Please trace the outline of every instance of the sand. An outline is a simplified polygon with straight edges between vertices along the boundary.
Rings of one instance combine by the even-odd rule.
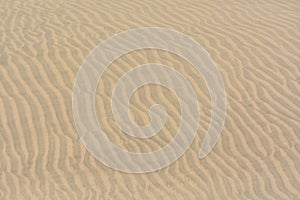
[[[35,0],[21,1],[8,0],[0,2],[0,48],[1,52],[0,63],[0,199],[266,199],[299,199],[300,195],[300,21],[300,2],[296,0],[260,1],[233,0],[139,1],[101,1],[91,0],[83,1],[69,0],[39,1]],[[77,72],[85,58],[98,44],[114,34],[130,29],[141,27],[163,27],[179,31],[192,37],[207,50],[221,72],[226,90],[227,106],[227,117],[221,137],[212,152],[204,160],[199,160],[198,152],[210,122],[210,97],[203,77],[196,74],[185,60],[170,53],[157,50],[141,50],[125,55],[114,62],[99,83],[96,99],[97,111],[99,122],[115,144],[130,151],[139,152],[147,152],[152,151],[168,143],[172,138],[180,119],[179,106],[175,96],[166,89],[159,86],[145,86],[133,95],[130,107],[133,118],[141,125],[149,123],[148,110],[151,105],[158,102],[164,105],[170,115],[166,124],[160,134],[150,139],[142,140],[128,137],[119,130],[112,117],[109,97],[115,83],[125,72],[138,65],[153,62],[162,63],[173,67],[185,75],[195,89],[198,97],[201,118],[197,135],[193,143],[181,158],[166,168],[146,174],[132,174],[120,172],[107,167],[97,160],[86,150],[76,131],[72,114],[72,91]]]

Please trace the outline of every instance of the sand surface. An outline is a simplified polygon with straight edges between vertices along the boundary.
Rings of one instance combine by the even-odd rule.
[[[184,199],[300,199],[300,0],[252,0],[218,0],[214,1],[198,0],[157,0],[147,1],[103,0],[71,1],[57,0],[49,1],[27,0],[1,0],[0,5],[0,187],[0,199]],[[116,60],[106,72],[106,76],[100,80],[96,98],[97,111],[99,122],[115,144],[130,151],[141,152],[152,151],[168,143],[172,138],[180,119],[179,106],[175,96],[166,89],[159,86],[144,86],[132,96],[131,113],[136,122],[141,125],[149,123],[148,110],[151,105],[158,102],[164,105],[170,115],[166,124],[160,134],[150,139],[142,140],[128,137],[119,130],[112,117],[110,105],[110,95],[115,83],[125,72],[138,65],[151,62],[161,63],[172,66],[186,76],[197,93],[201,118],[197,135],[193,143],[183,156],[171,165],[158,171],[145,174],[130,174],[117,171],[105,166],[91,155],[81,142],[75,128],[72,113],[72,91],[77,71],[87,55],[101,42],[114,34],[130,29],[141,27],[164,27],[179,31],[192,37],[207,50],[215,62],[223,77],[227,96],[227,117],[222,134],[213,151],[203,160],[198,160],[198,152],[210,122],[210,97],[204,79],[195,73],[185,60],[170,53],[157,50],[142,50],[130,53]]]

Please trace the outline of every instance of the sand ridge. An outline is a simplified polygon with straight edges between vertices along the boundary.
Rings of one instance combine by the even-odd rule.
[[[92,0],[16,1],[10,0],[0,2],[0,36],[1,40],[0,77],[0,199],[298,199],[300,195],[300,77],[299,65],[300,61],[300,2],[295,0],[281,1],[262,1],[228,0],[206,1],[202,0],[168,1],[100,1]],[[105,166],[91,156],[80,141],[73,122],[72,109],[72,91],[77,71],[88,53],[102,41],[119,32],[138,27],[164,27],[182,32],[192,37],[208,51],[217,65],[223,77],[227,95],[227,117],[223,132],[219,141],[211,154],[203,160],[198,160],[198,151],[208,128],[210,117],[210,97],[203,77],[196,75],[187,61],[175,55],[157,50],[145,50],[133,52],[116,60],[106,72],[106,76],[100,81],[96,97],[98,121],[108,133],[108,137],[122,148],[137,152],[151,151],[165,145],[173,136],[179,121],[179,107],[175,97],[166,89],[156,86],[145,86],[135,93],[130,106],[133,118],[141,125],[150,122],[147,113],[150,106],[158,102],[164,105],[170,114],[166,125],[160,134],[149,140],[140,140],[127,137],[115,124],[111,115],[109,98],[114,85],[121,75],[135,66],[151,62],[162,63],[173,67],[186,76],[196,91],[198,97],[201,118],[197,137],[191,146],[181,158],[168,167],[155,172],[137,175],[119,172]]]

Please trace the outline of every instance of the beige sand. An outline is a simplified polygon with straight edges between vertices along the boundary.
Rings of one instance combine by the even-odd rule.
[[[85,1],[69,0],[40,1],[36,0],[21,1],[3,0],[0,5],[1,60],[0,73],[0,199],[299,199],[300,195],[300,22],[300,2],[296,0],[260,1],[234,0],[220,0],[214,1],[196,0],[176,1],[166,0],[139,1],[111,0],[104,1],[90,0]],[[206,48],[217,65],[223,77],[227,94],[227,114],[226,123],[220,139],[213,151],[203,160],[198,160],[198,151],[208,128],[210,117],[210,100],[207,88],[202,77],[195,74],[187,62],[181,58],[168,53],[154,50],[137,51],[122,57],[112,64],[104,78],[100,81],[97,93],[97,110],[101,125],[109,133],[108,137],[118,145],[131,151],[140,152],[152,151],[166,144],[173,136],[179,121],[179,108],[175,97],[169,91],[158,86],[146,86],[133,95],[131,107],[133,116],[140,125],[149,122],[147,112],[152,103],[159,102],[165,105],[168,112],[172,113],[165,127],[159,135],[147,140],[140,140],[129,138],[118,129],[111,116],[109,96],[115,83],[122,74],[133,67],[147,62],[158,62],[172,66],[186,76],[197,91],[201,113],[198,135],[189,150],[178,160],[167,168],[151,173],[136,175],[119,172],[105,166],[91,156],[80,141],[73,122],[72,113],[72,89],[77,71],[86,56],[99,43],[114,34],[133,28],[152,26],[170,28],[191,36]]]

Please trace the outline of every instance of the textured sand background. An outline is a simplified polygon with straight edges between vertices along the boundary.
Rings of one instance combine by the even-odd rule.
[[[29,0],[25,1],[1,0],[0,5],[0,171],[0,199],[300,199],[300,0],[257,1],[237,0],[219,0],[213,1],[197,0],[173,1],[169,0],[135,1],[116,0],[102,1],[93,0],[81,1],[72,0],[68,1],[59,0],[47,1]],[[198,134],[188,151],[178,160],[167,168],[147,174],[126,174],[106,167],[91,156],[82,144],[75,129],[72,116],[72,90],[77,71],[86,56],[99,43],[112,35],[129,29],[150,26],[163,27],[180,31],[191,36],[209,52],[223,76],[227,94],[227,116],[225,126],[219,141],[213,151],[203,160],[198,160],[198,151],[208,128],[210,117],[210,99],[204,79],[196,74],[185,60],[170,53],[154,50],[143,50],[134,52],[124,56],[115,61],[106,72],[106,76],[100,81],[96,99],[98,117],[109,138],[118,145],[131,151],[140,152],[152,151],[166,144],[174,135],[180,116],[178,103],[170,91],[158,86],[145,86],[133,95],[131,106],[132,115],[140,125],[150,122],[146,112],[153,103],[160,103],[166,106],[167,111],[171,114],[165,127],[159,135],[151,139],[143,140],[129,138],[118,129],[112,118],[109,97],[115,83],[125,72],[138,65],[151,62],[162,63],[175,68],[187,77],[197,92],[201,117]]]

